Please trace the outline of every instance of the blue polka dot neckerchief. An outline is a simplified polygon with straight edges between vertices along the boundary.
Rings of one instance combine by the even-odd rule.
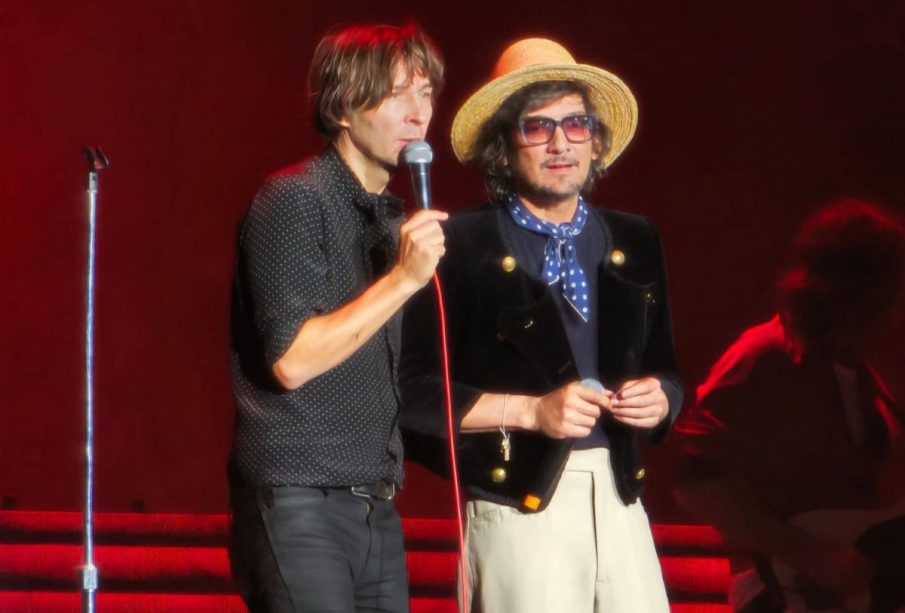
[[[510,193],[505,202],[506,209],[519,226],[537,234],[548,236],[542,273],[542,278],[549,286],[561,281],[561,289],[563,297],[584,322],[588,322],[589,314],[588,284],[585,273],[579,263],[574,239],[584,228],[588,215],[587,205],[580,196],[578,206],[573,221],[557,225],[538,218],[527,209],[515,194]]]

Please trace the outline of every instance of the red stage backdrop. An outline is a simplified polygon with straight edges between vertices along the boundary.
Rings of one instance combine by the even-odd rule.
[[[747,3],[663,1],[556,3],[499,1],[478,3],[269,1],[11,2],[0,7],[0,187],[2,259],[0,489],[6,507],[77,509],[81,499],[85,229],[83,142],[103,145],[113,164],[101,177],[97,255],[97,505],[100,510],[225,511],[225,468],[233,414],[227,366],[229,294],[235,226],[264,175],[322,147],[308,121],[303,82],[314,46],[324,30],[338,22],[417,19],[447,55],[448,81],[432,125],[434,201],[453,211],[482,199],[481,181],[457,165],[448,146],[453,111],[484,78],[505,43],[525,35],[548,35],[565,43],[580,61],[606,66],[628,81],[640,102],[641,122],[637,138],[598,188],[594,201],[653,216],[663,234],[669,258],[678,348],[690,391],[738,330],[770,315],[773,276],[796,224],[819,202],[842,193],[873,197],[901,210],[905,196],[905,79],[905,17],[902,2],[823,0]],[[409,514],[451,514],[443,483],[413,467],[401,508]],[[653,452],[649,504],[660,519],[676,514],[667,496],[669,447]],[[901,338],[892,336],[881,363],[894,387],[903,389]],[[407,194],[407,177],[401,176],[394,189]]]

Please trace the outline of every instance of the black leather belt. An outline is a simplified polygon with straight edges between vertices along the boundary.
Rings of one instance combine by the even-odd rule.
[[[361,485],[351,486],[349,489],[352,494],[357,496],[369,498],[375,498],[385,500],[391,500],[395,496],[396,490],[395,483],[380,480],[370,483]]]

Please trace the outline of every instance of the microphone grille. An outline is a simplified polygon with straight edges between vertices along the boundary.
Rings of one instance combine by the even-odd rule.
[[[410,142],[403,150],[403,158],[406,164],[431,164],[433,156],[432,150],[429,144],[422,140]]]

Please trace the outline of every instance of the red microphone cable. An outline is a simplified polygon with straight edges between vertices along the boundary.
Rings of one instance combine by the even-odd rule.
[[[460,610],[464,612],[468,606],[467,572],[466,555],[464,540],[464,527],[456,454],[454,416],[453,412],[451,384],[444,303],[443,293],[439,277],[435,271],[433,279],[436,292],[441,344],[442,370],[445,392],[448,444],[450,459],[451,476],[456,513],[456,520],[460,570],[460,579],[462,603]]]
[[[461,580],[461,593],[462,601],[460,610],[464,612],[468,605],[467,571],[462,512],[455,443],[456,430],[454,424],[445,313],[442,289],[438,274],[434,272],[433,280],[436,293],[441,343],[442,369],[445,391],[448,441],[452,484],[456,511],[458,545]],[[430,194],[428,168],[433,159],[433,153],[430,145],[423,141],[414,141],[407,144],[401,153],[403,160],[409,165],[412,176],[413,193],[419,206],[424,209],[430,209]]]

